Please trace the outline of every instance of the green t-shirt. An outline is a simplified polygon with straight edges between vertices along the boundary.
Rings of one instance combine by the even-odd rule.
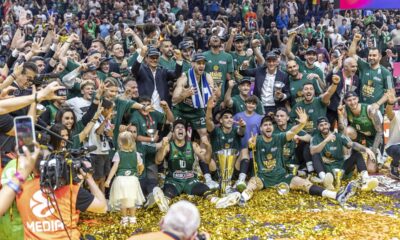
[[[346,108],[347,116],[350,126],[352,126],[357,132],[361,133],[366,136],[375,136],[376,132],[374,125],[371,119],[369,118],[368,113],[368,105],[363,103],[361,103],[361,111],[359,116],[355,116],[347,106]]]
[[[299,66],[299,71],[304,74],[307,75],[313,73],[318,75],[323,82],[324,80],[324,74],[320,68],[314,65],[312,68],[308,68],[306,65],[305,61],[303,61],[298,57],[296,56],[295,60],[296,62]]]
[[[360,100],[361,102],[371,104],[377,102],[384,94],[386,90],[393,88],[393,81],[391,72],[387,69],[385,67],[381,66],[376,69],[372,69],[369,64],[360,58],[358,58],[357,65],[358,63],[359,76],[361,83],[361,93]],[[382,108],[383,111],[383,105]]]
[[[237,113],[242,112],[246,110],[245,101],[239,96],[241,95],[236,95],[232,97],[233,104],[232,106],[232,110],[234,115]],[[258,101],[257,107],[256,109],[256,113],[261,114],[259,115],[264,115],[264,109],[261,103],[261,101]]]
[[[173,140],[170,144],[170,149],[168,159],[168,172],[167,177],[172,178],[176,180],[185,180],[196,177],[194,170],[194,164],[195,160],[193,147],[191,142],[186,142],[184,146],[180,147],[176,146],[175,142]]]
[[[140,54],[136,51],[132,54],[133,55],[129,57],[127,62],[128,68],[133,66],[134,62],[135,62],[139,55]]]
[[[134,111],[134,113],[132,114],[130,122],[136,125],[138,129],[138,136],[148,136],[147,131],[147,129],[151,128],[152,129],[157,129],[158,124],[164,124],[166,120],[165,115],[157,111],[151,112],[150,112],[148,116],[144,116],[138,111]]]
[[[114,101],[115,105],[114,112],[115,110],[116,114],[113,119],[112,123],[116,126],[114,129],[113,136],[113,140],[115,148],[117,149],[119,148],[117,142],[119,141],[117,141],[119,133],[119,127],[122,121],[124,114],[131,109],[132,105],[137,102],[130,100],[125,100],[118,98],[117,97]]]
[[[312,134],[317,127],[317,119],[323,116],[326,116],[327,108],[327,107],[322,101],[321,97],[314,97],[311,103],[305,103],[304,100],[296,104],[290,114],[290,115],[292,122],[295,122],[296,117],[297,119],[297,115],[294,110],[300,107],[305,110],[308,116],[308,120],[306,126],[304,127],[304,131],[310,134]]]
[[[119,158],[120,158],[116,175],[119,176],[137,176],[137,163],[138,163],[136,151],[128,152],[122,151],[118,151]]]
[[[258,173],[264,174],[267,178],[271,177],[272,178],[284,175],[287,172],[283,165],[283,159],[282,155],[284,146],[286,142],[286,133],[280,133],[272,135],[272,140],[268,142],[264,141],[263,136],[259,135],[256,140],[256,160],[258,168]]]
[[[206,51],[205,53],[204,51],[204,57],[205,55],[207,61],[205,71],[211,75],[215,84],[218,85],[222,84],[222,89],[221,98],[223,99],[225,92],[226,81],[226,77],[228,73],[233,74],[234,70],[233,61],[233,59],[231,55],[223,51],[218,54],[215,54],[210,51]]]
[[[343,146],[347,148],[350,145],[351,141],[348,137],[340,133],[334,133],[336,137],[337,138],[333,141],[329,141],[320,153],[321,156],[324,164],[328,164],[337,163],[340,165],[342,165],[345,159]],[[311,146],[316,146],[321,143],[325,139],[319,131],[315,131],[317,132],[313,135],[311,142]]]
[[[183,60],[182,68],[182,72],[186,72],[192,67],[191,62],[187,60]]]
[[[290,97],[290,102],[292,107],[297,103],[303,101],[304,97],[302,92],[304,84],[312,82],[311,83],[313,84],[315,92],[315,96],[319,96],[322,92],[322,90],[318,83],[316,79],[309,80],[308,81],[306,73],[305,75],[304,73],[301,79],[295,79],[291,76],[289,76]]]
[[[142,158],[145,168],[143,172],[139,177],[140,179],[144,179],[147,175],[147,167],[150,165],[156,164],[155,163],[156,148],[154,143],[146,143],[144,144],[140,142],[136,142],[136,150]]]
[[[241,139],[243,136],[238,135],[238,127],[234,126],[229,133],[226,134],[223,132],[221,127],[215,127],[213,131],[210,134],[211,143],[212,147],[214,153],[220,150],[225,149],[235,149],[240,150],[241,143]]]
[[[175,70],[176,64],[176,62],[171,58],[167,60],[162,56],[160,56],[159,61],[159,65],[168,70],[173,70],[171,71]]]

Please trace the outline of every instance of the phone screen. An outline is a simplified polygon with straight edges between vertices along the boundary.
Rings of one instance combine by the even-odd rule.
[[[28,148],[30,152],[34,152],[35,132],[33,125],[33,121],[32,117],[28,116],[21,116],[23,117],[18,117],[14,118],[14,124],[16,132],[15,137],[16,135],[16,142],[18,149],[19,153],[23,154],[23,152],[22,148],[24,145]]]

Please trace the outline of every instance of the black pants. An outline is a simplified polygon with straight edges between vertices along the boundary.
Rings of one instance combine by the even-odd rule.
[[[337,111],[332,110],[328,108],[327,111],[327,117],[329,122],[331,126],[330,125],[330,130],[333,131],[334,129],[334,125],[335,121],[338,121],[338,115]]]
[[[351,156],[346,160],[345,161],[343,165],[343,170],[345,171],[345,175],[353,171],[355,166],[357,166],[357,171],[360,172],[365,171],[367,170],[365,162],[361,154],[361,153],[358,152],[354,150],[352,150]],[[312,154],[313,165],[316,172],[318,174],[321,172],[325,172],[322,159],[321,154],[314,154],[313,156]]]
[[[197,196],[205,196],[207,192],[210,192],[210,188],[206,185],[204,183],[198,182],[192,187],[192,189],[191,193],[186,193],[189,194]],[[168,183],[164,185],[164,189],[163,191],[165,196],[171,199],[180,195],[182,193],[179,193],[177,188],[173,185]]]
[[[386,153],[393,159],[391,163],[392,168],[393,167],[397,167],[399,166],[400,154],[400,144],[396,144],[398,145],[393,145],[389,147],[386,149]]]
[[[295,150],[295,155],[296,153],[298,164],[300,165],[300,169],[306,167],[306,162],[312,161],[312,157],[310,151],[310,144],[307,142],[300,141],[297,146]]]

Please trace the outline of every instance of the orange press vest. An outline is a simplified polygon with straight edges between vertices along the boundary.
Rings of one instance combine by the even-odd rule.
[[[17,207],[24,225],[24,239],[36,239],[40,240],[51,239],[68,239],[68,236],[61,221],[60,214],[57,208],[56,201],[69,235],[70,235],[71,239],[79,239],[80,233],[77,228],[77,224],[79,219],[79,212],[76,208],[76,201],[80,185],[72,185],[72,207],[70,200],[70,185],[64,186],[59,189],[55,190],[54,196],[55,194],[56,202],[53,198],[52,193],[50,198],[40,190],[40,178],[36,178],[26,182],[22,185],[23,192],[17,197]],[[71,221],[71,207],[72,209],[72,224]]]

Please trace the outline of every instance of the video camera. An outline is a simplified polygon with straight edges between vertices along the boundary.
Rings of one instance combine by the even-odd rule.
[[[82,180],[78,176],[81,168],[85,173],[93,172],[93,169],[86,167],[83,161],[91,161],[86,157],[87,153],[92,152],[98,148],[95,146],[90,146],[79,149],[71,149],[56,153],[51,154],[46,160],[40,161],[40,185],[42,192],[49,193],[63,186],[65,186],[71,183],[76,184]]]

